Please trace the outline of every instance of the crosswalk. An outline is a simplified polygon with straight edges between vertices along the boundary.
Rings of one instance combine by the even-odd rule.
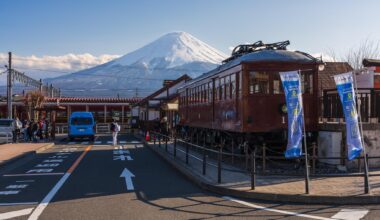
[[[77,144],[84,145],[90,145],[88,144],[97,145],[111,145],[114,143],[111,141],[104,140],[102,141],[96,141],[92,142],[86,141],[73,141],[66,143],[69,145],[79,145]],[[117,145],[118,144],[142,144],[141,142],[137,141],[118,141]]]

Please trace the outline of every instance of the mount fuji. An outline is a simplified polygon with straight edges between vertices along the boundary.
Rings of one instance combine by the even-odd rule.
[[[56,87],[61,88],[63,96],[112,96],[131,97],[136,96],[143,97],[148,95],[162,86],[163,80],[168,79],[175,79],[185,74],[191,77],[195,77],[214,68],[223,60],[228,57],[219,51],[191,35],[185,32],[173,32],[163,36],[141,48],[127,54],[121,57],[104,64],[70,74],[44,80],[44,82],[52,83]]]

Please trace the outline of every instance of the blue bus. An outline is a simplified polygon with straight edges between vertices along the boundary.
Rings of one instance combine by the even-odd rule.
[[[73,112],[70,116],[68,128],[68,134],[69,138],[72,142],[75,138],[89,138],[92,142],[95,138],[95,123],[94,118],[91,112]]]

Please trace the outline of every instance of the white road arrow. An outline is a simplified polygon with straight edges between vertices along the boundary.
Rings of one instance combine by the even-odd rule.
[[[132,181],[132,177],[135,177],[133,173],[131,173],[126,167],[121,174],[120,177],[124,177],[125,178],[125,182],[126,184],[127,190],[134,190],[133,182]]]

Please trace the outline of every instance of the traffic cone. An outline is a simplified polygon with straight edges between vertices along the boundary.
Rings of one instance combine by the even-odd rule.
[[[146,133],[146,135],[145,140],[148,141],[150,141],[150,135],[148,130]]]

